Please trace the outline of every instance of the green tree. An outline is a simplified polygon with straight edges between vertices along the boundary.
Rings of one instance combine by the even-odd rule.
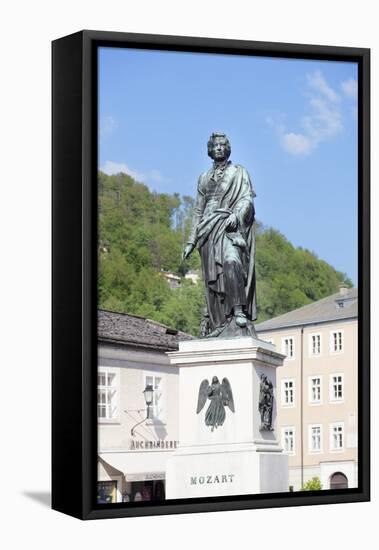
[[[319,477],[316,476],[304,483],[301,490],[304,491],[312,491],[321,490],[322,488],[321,482]]]
[[[199,335],[200,321],[205,304],[204,291],[202,281],[195,285],[191,281],[183,280],[180,288],[172,290],[168,300],[166,301],[157,317],[157,320],[169,326],[173,326],[179,330],[198,336]]]

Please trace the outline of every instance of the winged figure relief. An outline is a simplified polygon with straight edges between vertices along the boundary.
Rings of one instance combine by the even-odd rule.
[[[203,408],[208,399],[211,400],[205,415],[205,423],[207,426],[211,426],[211,431],[218,427],[223,425],[226,415],[225,407],[227,406],[234,414],[235,410],[232,389],[229,381],[227,378],[223,378],[221,384],[217,376],[214,376],[210,385],[207,379],[202,381],[199,388],[198,401],[196,413],[199,414]]]

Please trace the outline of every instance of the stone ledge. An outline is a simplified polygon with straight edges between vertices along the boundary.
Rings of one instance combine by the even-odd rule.
[[[241,337],[243,338],[220,339],[218,338],[183,341],[179,343],[179,351],[166,353],[170,359],[171,364],[179,365],[201,364],[243,361],[243,362],[254,360],[269,366],[276,367],[281,366],[286,356],[275,351],[275,346],[264,341],[251,337]]]
[[[262,442],[228,443],[214,443],[178,446],[172,454],[172,456],[205,455],[209,454],[230,453],[244,453],[248,452],[259,453],[265,452],[272,453],[283,453],[283,449],[281,446],[279,441],[275,440],[276,441],[268,442],[260,441]]]

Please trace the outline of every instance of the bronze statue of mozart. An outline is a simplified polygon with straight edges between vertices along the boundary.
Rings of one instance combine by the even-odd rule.
[[[223,133],[213,133],[208,142],[208,154],[213,160],[213,166],[201,175],[198,181],[197,195],[189,237],[183,253],[184,261],[196,247],[200,252],[207,307],[202,323],[202,336],[211,337],[235,337],[256,334],[252,323],[256,318],[255,245],[255,226],[254,193],[249,175],[245,168],[230,161],[231,147],[227,136]]]

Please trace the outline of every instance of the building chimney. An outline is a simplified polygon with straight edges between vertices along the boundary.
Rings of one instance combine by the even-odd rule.
[[[348,288],[349,288],[346,283],[340,283],[339,286],[339,293],[341,296],[345,296],[348,292]]]

